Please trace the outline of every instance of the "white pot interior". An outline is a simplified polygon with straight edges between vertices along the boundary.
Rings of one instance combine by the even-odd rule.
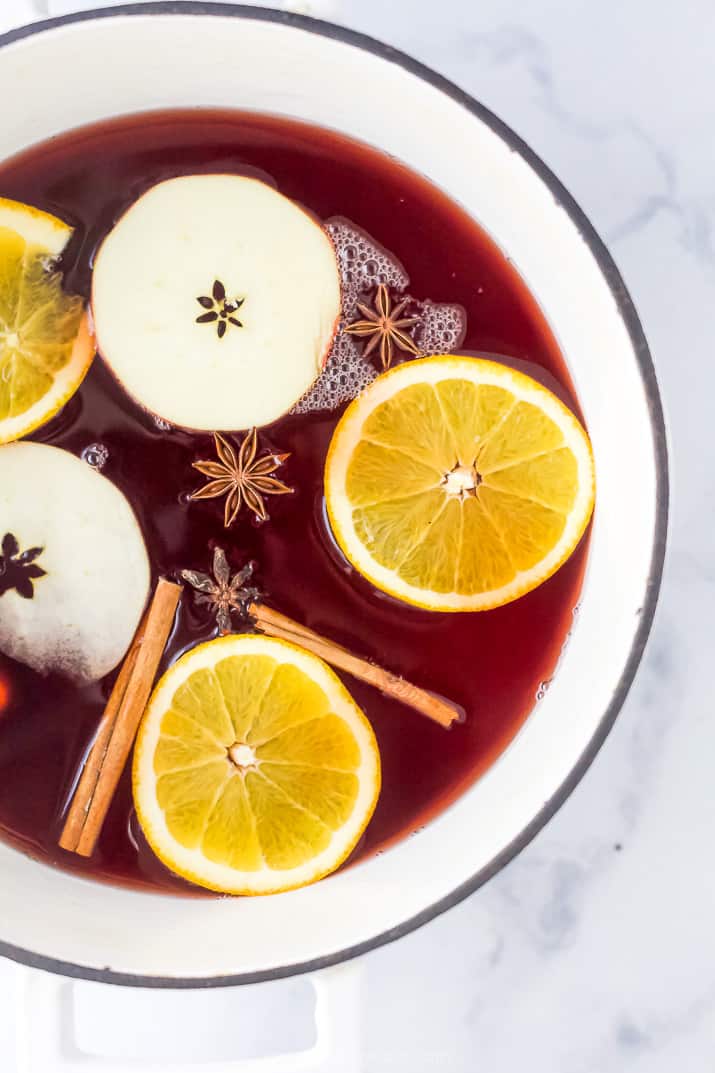
[[[625,670],[647,599],[656,525],[658,485],[649,400],[634,346],[613,294],[586,240],[543,180],[497,133],[467,108],[405,68],[350,43],[288,24],[222,15],[117,14],[37,32],[0,49],[0,98],[22,101],[22,108],[7,110],[0,131],[0,158],[65,129],[120,113],[171,106],[224,106],[285,114],[335,128],[387,151],[432,180],[473,215],[512,259],[540,303],[565,353],[586,417],[596,456],[598,496],[588,575],[577,624],[552,687],[503,756],[455,805],[418,833],[387,852],[303,891],[261,899],[192,900],[113,889],[50,870],[0,844],[0,940],[27,952],[94,970],[154,977],[204,978],[268,972],[331,956],[391,931],[449,896],[497,858],[528,827],[569,776],[601,726]]]

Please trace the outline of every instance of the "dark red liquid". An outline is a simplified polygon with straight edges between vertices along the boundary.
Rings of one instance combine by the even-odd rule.
[[[466,710],[466,722],[447,731],[350,678],[344,681],[375,727],[383,762],[383,788],[378,808],[356,855],[368,855],[424,824],[479,776],[508,744],[535,703],[538,686],[552,675],[578,599],[586,559],[586,540],[556,576],[527,596],[494,612],[450,615],[425,612],[400,604],[370,588],[336,553],[323,518],[322,473],[327,447],[339,413],[286,417],[261,433],[262,443],[292,454],[280,474],[297,493],[269,500],[271,520],[261,527],[244,517],[226,532],[219,500],[188,504],[182,496],[200,484],[191,462],[213,456],[211,437],[161,430],[126,397],[98,358],[78,394],[59,417],[34,437],[77,453],[97,441],[110,450],[103,473],[126,493],[140,518],[155,574],[171,575],[184,567],[207,571],[215,543],[224,546],[235,569],[251,557],[259,563],[258,580],[272,605],[334,640],[457,702]],[[532,363],[532,372],[555,379],[576,409],[569,377],[553,336],[521,279],[481,229],[433,186],[388,157],[330,132],[285,120],[230,112],[185,111],[137,116],[93,126],[51,140],[0,166],[0,194],[47,209],[77,226],[64,263],[67,288],[88,297],[93,253],[116,219],[141,192],[160,180],[187,172],[261,172],[320,217],[345,216],[362,227],[404,262],[412,295],[464,305],[469,320],[464,349],[499,353]],[[99,878],[162,889],[190,890],[162,868],[144,842],[134,814],[128,771],[116,795],[95,856],[87,862],[56,848],[62,818],[78,769],[94,733],[114,677],[81,691],[58,678],[46,679],[0,655],[0,828],[6,838],[40,859]],[[189,647],[214,635],[216,623],[186,594],[162,669]]]

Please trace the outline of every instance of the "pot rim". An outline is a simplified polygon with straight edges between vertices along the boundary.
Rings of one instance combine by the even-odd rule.
[[[596,730],[566,778],[530,822],[490,862],[446,896],[395,927],[355,945],[315,959],[261,971],[206,977],[167,977],[120,973],[55,959],[0,940],[0,954],[27,966],[74,978],[125,986],[174,989],[207,988],[252,984],[320,970],[361,955],[404,936],[452,908],[481,887],[526,847],[568,798],[590,766],[609,733],[632,685],[653,623],[662,578],[667,540],[669,505],[669,483],[667,437],[664,414],[651,353],[638,314],[616,264],[592,224],[566,188],[543,161],[508,125],[457,85],[405,53],[363,33],[305,15],[261,7],[190,0],[155,0],[83,11],[36,22],[0,35],[0,48],[43,31],[86,21],[142,15],[197,15],[231,17],[281,24],[357,47],[399,67],[430,85],[477,117],[529,165],[546,186],[579,231],[605,279],[630,338],[646,398],[652,434],[656,484],[655,524],[645,598],[626,664]]]

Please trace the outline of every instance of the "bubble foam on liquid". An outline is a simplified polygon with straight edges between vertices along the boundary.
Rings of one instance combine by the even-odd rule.
[[[380,284],[386,284],[395,295],[403,296],[410,281],[404,266],[368,234],[346,219],[336,217],[326,221],[325,228],[334,244],[341,278],[341,325],[323,370],[312,386],[291,410],[290,414],[302,414],[333,409],[357,397],[379,374],[374,364],[363,356],[363,345],[345,332],[343,327],[360,315],[357,305],[361,297],[371,293]],[[415,301],[420,320],[414,331],[414,337],[422,355],[454,352],[462,343],[466,333],[466,312],[461,305]]]
[[[399,293],[409,285],[409,277],[400,262],[366,233],[347,220],[335,216],[326,222],[325,228],[334,245],[341,278],[341,321],[348,324],[358,314],[357,302],[382,282]],[[362,349],[352,336],[345,333],[341,325],[322,372],[312,386],[291,410],[291,414],[303,414],[311,412],[332,410],[356,397],[377,377],[377,368],[362,356]]]
[[[399,292],[405,291],[409,284],[409,278],[402,264],[368,234],[345,219],[336,217],[326,221],[325,228],[335,247],[341,279],[342,299],[342,316],[347,322],[354,317],[359,298],[382,283]]]
[[[457,304],[435,303],[428,300],[418,303],[420,320],[414,331],[414,339],[423,355],[451,353],[461,347],[466,334],[467,320],[465,308]]]
[[[109,451],[107,447],[100,443],[94,443],[84,448],[81,454],[82,460],[94,469],[101,471],[106,464],[109,458]]]
[[[345,402],[352,400],[377,377],[377,369],[368,361],[363,358],[361,351],[352,336],[343,333],[339,334],[329,356],[323,371],[313,385],[292,409],[291,414],[303,414],[316,411],[333,410]]]

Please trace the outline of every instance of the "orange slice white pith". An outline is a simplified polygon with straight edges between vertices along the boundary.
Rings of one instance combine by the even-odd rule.
[[[588,438],[577,419],[558,398],[531,377],[491,361],[446,355],[407,362],[378,378],[345,412],[334,433],[325,468],[325,493],[330,523],[338,543],[354,567],[380,589],[408,603],[438,611],[476,611],[500,606],[527,593],[552,575],[574,550],[591,516],[594,499],[594,466]]]
[[[0,443],[6,443],[26,435],[53,417],[76,391],[90,366],[94,353],[94,345],[82,299],[64,293],[59,275],[54,271],[53,262],[62,252],[72,234],[72,228],[57,218],[30,206],[0,198]]]
[[[369,723],[332,670],[317,657],[289,643],[260,635],[226,636],[194,648],[167,671],[155,689],[142,722],[136,746],[133,770],[134,799],[140,823],[153,850],[168,868],[192,882],[216,891],[235,894],[267,894],[303,886],[333,872],[353,850],[373,813],[380,787],[380,764],[376,741]]]
[[[268,424],[289,410],[318,376],[332,343],[340,312],[340,278],[335,250],[326,232],[306,211],[265,183],[242,175],[188,175],[158,183],[130,207],[101,245],[94,265],[92,307],[100,353],[129,394],[143,407],[176,425],[195,430],[240,429]]]

